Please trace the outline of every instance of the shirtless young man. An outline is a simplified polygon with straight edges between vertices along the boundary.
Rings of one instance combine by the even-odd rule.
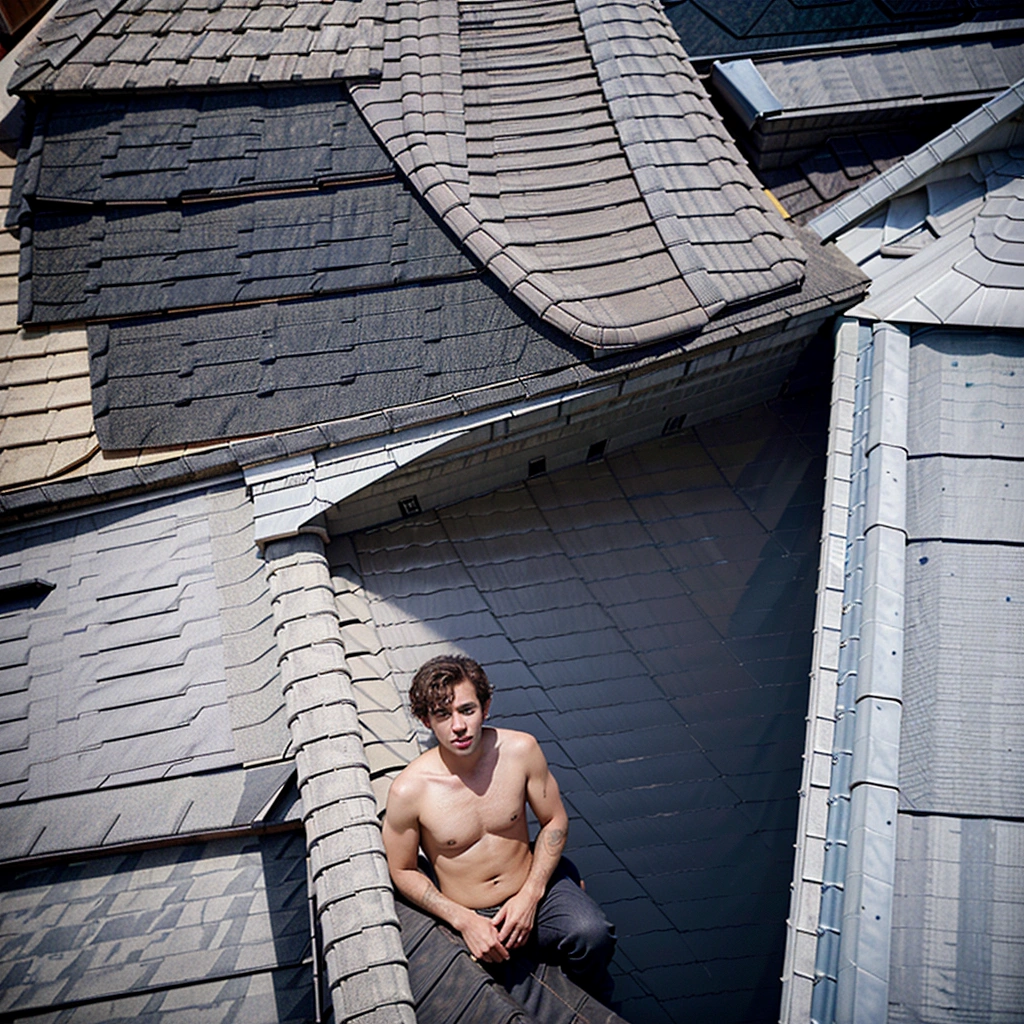
[[[473,659],[444,655],[426,662],[415,675],[410,693],[413,712],[432,730],[439,744],[407,765],[391,786],[382,833],[392,879],[402,896],[459,930],[474,959],[498,965],[534,937],[539,950],[554,956],[572,980],[605,1001],[612,986],[606,969],[615,947],[614,930],[593,900],[581,890],[572,864],[562,858],[569,823],[556,783],[537,740],[527,733],[484,726],[492,690],[483,670]],[[526,817],[527,803],[542,826],[531,850]],[[434,869],[437,885],[416,864],[420,847]]]

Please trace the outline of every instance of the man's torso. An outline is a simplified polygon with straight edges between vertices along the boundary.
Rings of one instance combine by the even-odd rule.
[[[529,847],[526,817],[526,775],[521,756],[517,756],[517,734],[504,730],[486,729],[483,755],[472,773],[463,778],[448,771],[435,748],[414,764],[422,786],[419,813],[421,844],[436,873],[441,891],[468,908],[495,906],[519,891],[528,874],[532,859]]]

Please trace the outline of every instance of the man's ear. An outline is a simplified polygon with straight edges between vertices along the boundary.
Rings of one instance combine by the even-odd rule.
[[[491,704],[491,699],[488,699],[486,703],[483,706],[483,718],[487,718]]]

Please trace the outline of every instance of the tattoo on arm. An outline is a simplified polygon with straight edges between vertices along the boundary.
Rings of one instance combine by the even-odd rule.
[[[545,829],[544,836],[544,841],[546,848],[551,854],[559,854],[564,845],[566,837],[566,830],[558,828],[549,831]]]

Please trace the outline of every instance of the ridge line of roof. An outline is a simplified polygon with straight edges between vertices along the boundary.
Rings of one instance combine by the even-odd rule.
[[[873,213],[884,203],[913,188],[924,175],[966,151],[992,131],[1024,109],[1024,78],[966,116],[920,148],[842,198],[807,224],[825,241],[831,240],[843,230]]]

